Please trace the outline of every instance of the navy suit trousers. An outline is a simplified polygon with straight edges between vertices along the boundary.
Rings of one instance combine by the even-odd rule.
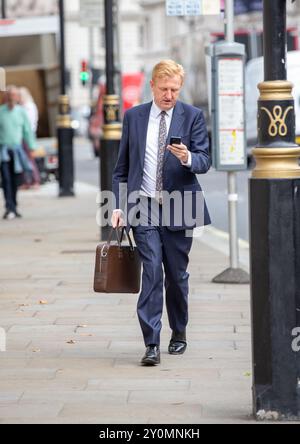
[[[189,261],[189,255],[193,241],[192,237],[187,237],[186,231],[171,231],[166,227],[162,226],[161,219],[162,210],[160,206],[159,213],[159,222],[153,227],[153,220],[151,225],[143,224],[133,228],[134,237],[143,265],[143,276],[142,291],[138,303],[138,315],[146,346],[151,345],[160,345],[160,336],[162,325],[161,319],[162,319],[164,295],[164,285],[166,296],[166,304],[169,322],[171,330],[180,333],[184,332],[188,323],[188,311],[189,275],[187,272]],[[141,214],[141,220],[145,219],[149,215]],[[149,199],[149,209],[151,204]]]

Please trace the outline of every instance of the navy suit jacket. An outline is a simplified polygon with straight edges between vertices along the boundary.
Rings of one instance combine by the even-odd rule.
[[[169,145],[171,136],[181,136],[183,144],[187,146],[192,156],[192,168],[185,167],[170,151],[166,150],[163,173],[163,189],[168,192],[180,191],[183,195],[187,192],[194,194],[202,191],[196,175],[205,173],[210,169],[211,163],[209,151],[209,142],[205,120],[201,110],[178,101],[175,107],[167,141]],[[116,199],[116,208],[124,210],[124,202],[119,193],[119,185],[127,183],[128,193],[140,192],[143,179],[148,126],[152,102],[132,108],[126,112],[124,118],[122,139],[121,140],[118,160],[113,175],[113,189]],[[170,229],[175,231],[203,225],[209,225],[211,220],[204,200],[202,222],[198,222],[192,226],[188,226],[183,222],[182,226],[173,227],[171,222]],[[127,203],[128,214],[135,203]],[[127,226],[130,228],[130,219]]]

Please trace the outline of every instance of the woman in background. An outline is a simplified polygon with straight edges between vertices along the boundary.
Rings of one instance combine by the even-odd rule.
[[[39,116],[38,115],[38,109],[30,92],[27,88],[21,87],[19,90],[20,102],[19,100],[20,105],[24,108],[27,114],[31,127],[33,133],[35,137],[37,132]],[[31,152],[28,147],[24,142],[24,148],[29,158],[32,165],[33,169],[32,179],[30,185],[37,187],[40,185],[40,176],[37,165]]]
[[[20,105],[26,110],[31,126],[33,132],[35,136],[36,136],[38,125],[39,116],[38,115],[38,109],[30,92],[27,88],[23,87],[22,86],[19,90],[20,98]]]

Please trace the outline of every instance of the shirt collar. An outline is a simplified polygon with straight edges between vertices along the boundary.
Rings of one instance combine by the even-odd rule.
[[[19,105],[14,105],[14,107],[13,108],[9,108],[9,107],[6,103],[5,106],[6,111],[10,111],[8,112],[14,111],[17,107]]]
[[[162,112],[162,111],[156,104],[154,100],[153,99],[152,107],[151,111],[155,118],[161,117],[160,116]],[[173,108],[167,111],[166,110],[166,115],[170,118],[172,118],[173,113],[174,109],[174,106]]]

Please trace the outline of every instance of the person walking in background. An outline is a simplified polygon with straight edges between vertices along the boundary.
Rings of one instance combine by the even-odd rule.
[[[32,167],[26,154],[23,147],[24,140],[30,150],[35,149],[35,138],[31,128],[30,123],[25,110],[18,104],[19,100],[19,92],[16,86],[10,86],[7,90],[5,104],[0,107],[0,167],[1,171],[2,185],[5,201],[6,210],[3,219],[7,220],[11,220],[21,216],[18,211],[17,198],[17,193],[20,175],[25,172],[32,173]]]
[[[189,276],[187,270],[192,242],[192,235],[187,235],[186,230],[192,230],[197,226],[207,225],[211,223],[207,208],[196,175],[205,173],[210,169],[211,163],[207,129],[202,111],[177,100],[184,82],[185,75],[183,67],[170,60],[160,62],[154,69],[151,82],[154,101],[150,103],[138,106],[125,113],[123,131],[118,160],[113,176],[113,189],[117,203],[117,207],[112,216],[112,227],[117,228],[127,225],[127,229],[133,228],[134,236],[143,265],[143,283],[138,305],[138,315],[147,351],[141,361],[142,365],[156,365],[160,363],[160,335],[162,326],[164,267],[167,311],[172,334],[168,350],[171,355],[179,355],[184,353],[187,347],[186,329],[188,322],[188,310]],[[189,224],[182,220],[177,224],[173,223],[176,209],[170,209],[169,225],[164,224],[164,192],[169,194],[178,191],[181,203],[190,220],[195,208],[201,206],[202,216]],[[128,195],[124,206],[124,197],[120,188],[126,184]],[[139,206],[132,200],[132,195],[138,195]],[[139,219],[139,224],[132,223],[135,217]],[[136,216],[131,216],[137,206]],[[153,208],[158,210],[153,215]],[[127,206],[127,214],[123,214]],[[125,219],[127,215],[128,224]]]
[[[36,136],[38,127],[38,122],[39,118],[37,105],[36,104],[30,92],[27,88],[23,87],[19,88],[19,94],[20,100],[19,102],[21,106],[25,109],[30,123],[33,134]]]
[[[38,126],[38,122],[39,118],[38,109],[30,92],[26,87],[20,87],[19,90],[19,103],[25,110],[31,126],[32,131],[35,137],[36,137]],[[24,143],[24,148],[30,160],[32,167],[32,173],[31,178],[32,178],[31,182],[34,187],[38,187],[41,181],[39,171],[35,160],[33,156],[31,151],[25,141]]]

